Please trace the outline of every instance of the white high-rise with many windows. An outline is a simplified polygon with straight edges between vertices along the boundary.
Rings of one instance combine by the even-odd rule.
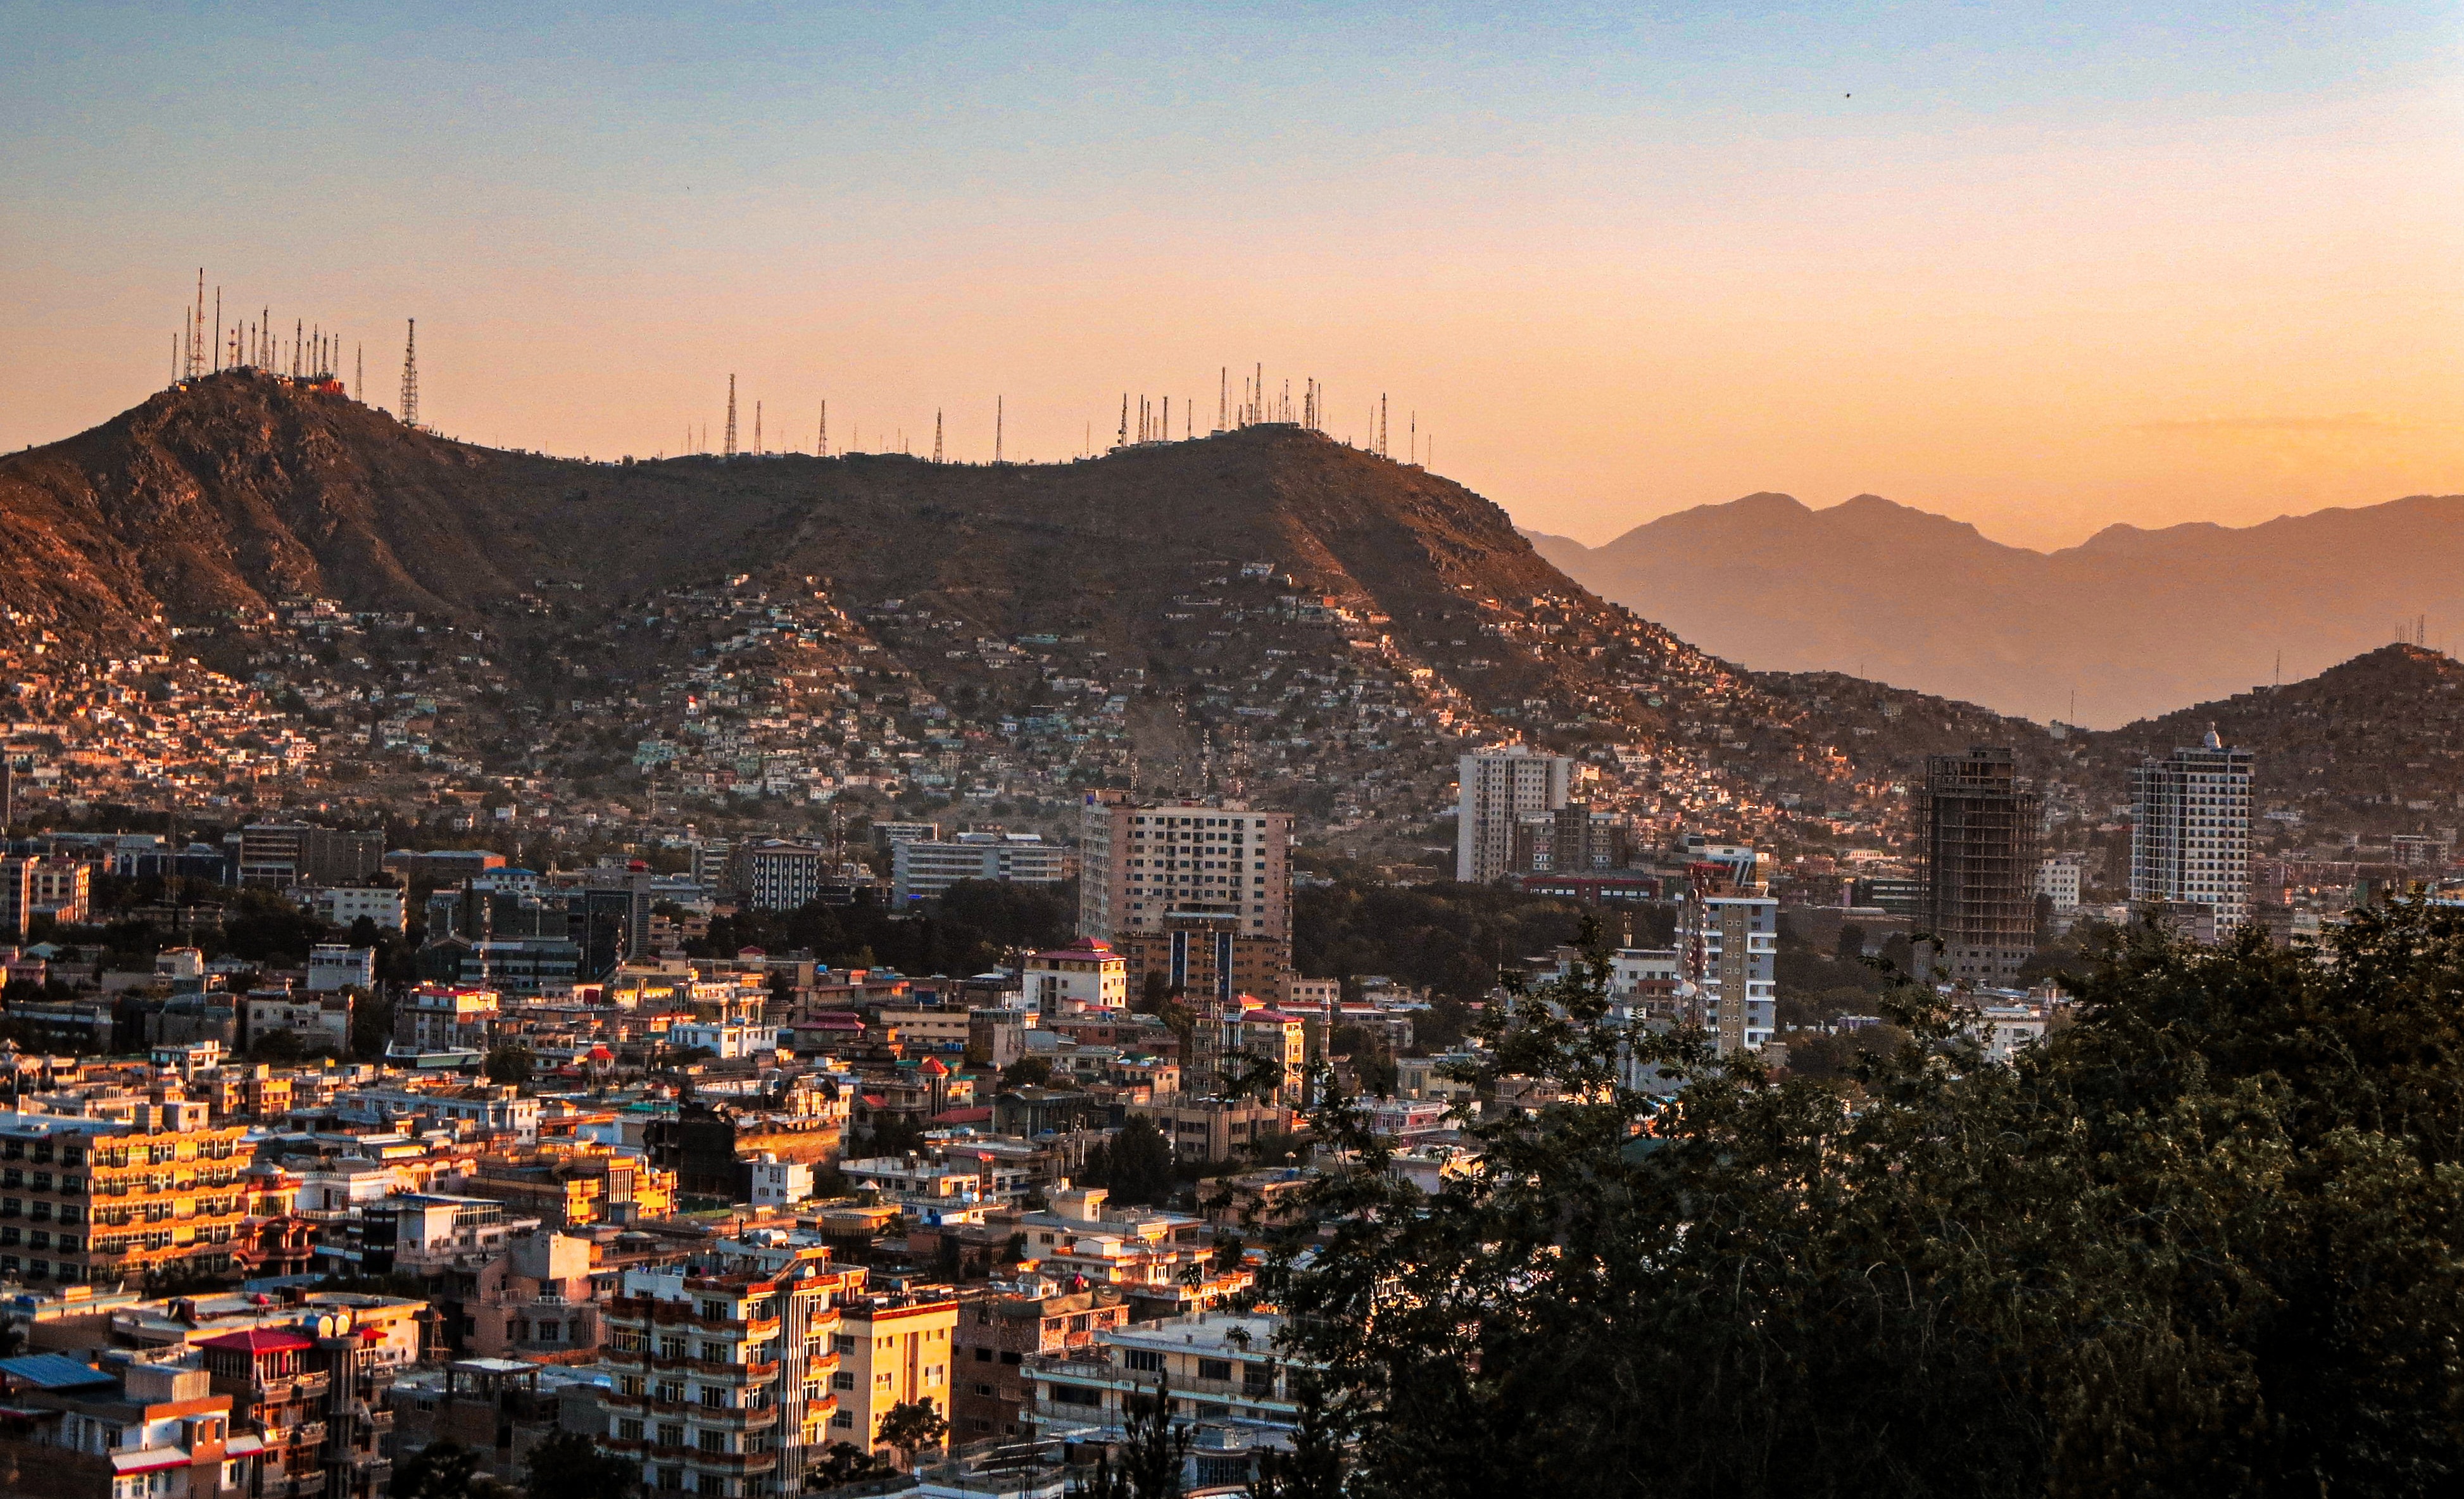
[[[2249,749],[2225,746],[2211,728],[2201,746],[2178,748],[2168,759],[2144,761],[2132,773],[2134,811],[2130,894],[2136,906],[2185,905],[2211,908],[2218,937],[2249,919],[2251,789],[2253,756]]]
[[[1568,805],[1573,766],[1570,758],[1534,752],[1522,744],[1462,755],[1459,763],[1457,880],[1483,885],[1512,871],[1516,825],[1518,814],[1555,811]]]

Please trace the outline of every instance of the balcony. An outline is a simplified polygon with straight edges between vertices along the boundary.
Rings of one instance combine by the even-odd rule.
[[[720,1426],[737,1431],[751,1431],[768,1429],[779,1424],[780,1412],[777,1406],[744,1407],[713,1407],[702,1406],[693,1408],[694,1419],[707,1425]]]
[[[261,1404],[280,1404],[299,1400],[323,1398],[330,1386],[330,1375],[324,1371],[262,1379],[254,1387],[255,1400]]]

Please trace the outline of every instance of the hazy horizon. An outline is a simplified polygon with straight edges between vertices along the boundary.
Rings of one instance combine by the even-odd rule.
[[[2074,6],[2032,15],[1923,8],[1552,9],[1524,17],[1443,5],[1279,13],[1207,8],[608,9],[585,16],[479,9],[333,16],[265,8],[66,10],[0,4],[0,244],[16,316],[0,327],[0,449],[56,440],[129,407],[169,376],[169,341],[202,263],[231,320],[267,306],[364,346],[373,400],[391,407],[406,317],[420,320],[424,418],[458,437],[578,455],[677,452],[690,426],[718,443],[729,373],[770,447],[810,447],[824,399],[835,445],[930,447],[936,410],[954,456],[988,457],[999,399],[1008,456],[1052,459],[1109,443],[1125,391],[1212,422],[1221,367],[1329,386],[1329,431],[1359,440],[1382,392],[1396,456],[1433,437],[1435,468],[1504,504],[1523,525],[1596,543],[1657,516],[1765,490],[1833,499],[1869,491],[2039,550],[2074,544],[2107,524],[2228,523],[2464,489],[2464,320],[2456,16],[2428,5],[2304,8]]]

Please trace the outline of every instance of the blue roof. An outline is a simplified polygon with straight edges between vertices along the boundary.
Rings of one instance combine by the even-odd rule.
[[[49,1390],[116,1384],[113,1376],[68,1356],[57,1354],[42,1354],[0,1360],[0,1374],[16,1382]]]

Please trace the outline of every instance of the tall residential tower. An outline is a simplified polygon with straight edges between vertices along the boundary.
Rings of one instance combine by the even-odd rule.
[[[1573,761],[1565,757],[1535,753],[1521,744],[1463,755],[1459,762],[1457,879],[1463,883],[1486,884],[1513,871],[1518,817],[1527,813],[1553,813],[1568,806],[1573,776]]]
[[[2129,894],[2134,906],[2145,909],[2179,906],[2204,907],[2212,913],[2214,935],[2220,937],[2249,919],[2249,838],[2253,752],[2224,745],[2211,728],[2200,746],[2177,748],[2167,760],[2147,759],[2132,771],[2134,818]]]

